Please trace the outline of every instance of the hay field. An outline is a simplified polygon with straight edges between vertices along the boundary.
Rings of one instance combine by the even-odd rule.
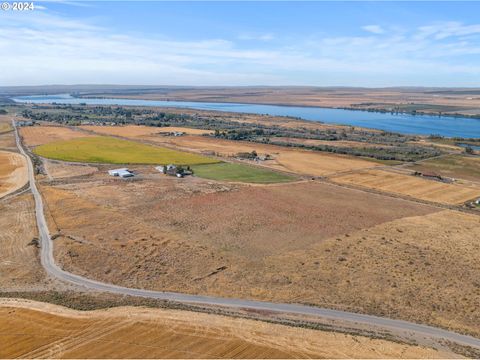
[[[35,147],[35,153],[43,157],[59,160],[73,162],[96,163],[129,164],[168,164],[173,163],[179,165],[210,164],[218,162],[217,160],[198,155],[143,144],[135,142],[111,137],[101,136],[93,136],[61,141],[52,142]]]
[[[384,191],[401,195],[405,195],[424,200],[435,202],[456,205],[480,196],[480,187],[470,187],[454,184],[448,184],[437,181],[425,179],[411,175],[401,174],[388,171],[378,170],[366,170],[353,173],[335,176],[330,179],[341,184],[347,184],[360,186],[377,190]]]
[[[44,274],[38,258],[38,249],[34,246],[27,245],[37,234],[34,212],[34,206],[33,197],[29,194],[23,194],[11,199],[7,202],[6,201],[0,202],[0,249],[0,285],[2,290],[11,289],[22,289],[26,288],[30,289],[39,285],[44,276]]]
[[[28,171],[26,159],[23,155],[16,153],[4,151],[0,151],[0,198],[21,188],[28,182]]]
[[[306,175],[323,176],[339,172],[373,167],[381,165],[380,164],[370,161],[348,156],[293,149],[277,146],[238,141],[232,141],[199,136],[185,136],[173,138],[166,138],[158,136],[148,136],[143,139],[161,144],[166,142],[180,148],[198,152],[205,151],[212,151],[223,156],[232,156],[240,152],[250,152],[254,150],[261,154],[269,154],[273,156],[274,160],[262,162],[262,165],[267,167]]]
[[[467,156],[463,155],[451,155],[443,157],[424,161],[423,161],[408,168],[416,171],[425,172],[432,172],[444,176],[480,182],[480,157]]]
[[[30,127],[23,127],[19,129],[20,134],[23,140],[26,145],[32,147],[58,141],[69,140],[86,137],[93,136],[79,130],[73,130],[69,128],[65,127],[57,126],[32,126]]]
[[[295,328],[243,319],[236,319],[215,315],[181,311],[124,307],[105,310],[82,312],[38,302],[5,299],[0,301],[0,351],[0,358],[20,357],[25,358],[446,358],[454,355],[428,348],[329,332]]]
[[[164,132],[183,132],[190,135],[198,135],[209,134],[214,131],[209,130],[188,128],[182,127],[158,127],[129,125],[123,126],[97,126],[89,125],[87,126],[79,126],[79,128],[90,131],[105,135],[110,135],[126,137],[140,137],[148,135],[153,135],[158,134]]]

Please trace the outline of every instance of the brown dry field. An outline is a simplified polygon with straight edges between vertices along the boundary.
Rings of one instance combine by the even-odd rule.
[[[170,177],[129,182],[103,179],[97,174],[90,183],[80,182],[41,188],[53,214],[50,224],[59,228],[62,235],[55,240],[56,259],[65,269],[93,278],[132,287],[277,301],[305,303],[420,322],[480,334],[479,285],[480,268],[477,260],[480,255],[480,217],[452,211],[441,211],[421,204],[315,182],[259,187],[220,184],[192,178],[181,183]]]
[[[422,178],[411,175],[396,173],[391,171],[375,170],[363,170],[357,172],[335,176],[331,178],[336,183],[354,185],[391,193],[408,196],[429,201],[453,205],[460,204],[480,196],[480,186],[472,185],[449,184],[437,181]]]
[[[160,133],[173,132],[183,132],[190,135],[199,135],[213,133],[209,130],[198,129],[179,127],[160,127],[138,126],[134,125],[118,126],[94,126],[90,125],[88,126],[79,126],[79,128],[90,131],[107,135],[112,135],[126,137],[136,137],[148,135],[155,135]]]
[[[1,132],[0,130],[0,149],[16,151],[16,145],[15,141],[14,132],[13,131]],[[0,115],[0,127],[3,127],[5,130],[7,126],[8,128],[9,126],[11,130],[11,119],[9,116],[5,115]]]
[[[38,250],[35,246],[27,245],[37,234],[34,212],[34,204],[32,194],[22,194],[5,201],[0,201],[0,249],[0,286],[2,290],[13,289],[29,289],[39,286],[44,277],[42,268],[38,256]]]
[[[24,186],[28,181],[28,172],[27,163],[25,157],[18,153],[4,151],[0,151],[0,198],[17,190]]]
[[[67,163],[59,161],[44,159],[43,161],[44,167],[48,177],[51,179],[62,179],[66,178],[86,175],[90,175],[98,171],[97,167],[89,165]]]
[[[20,134],[22,137],[24,143],[29,146],[36,146],[56,141],[69,140],[81,137],[85,137],[92,136],[87,133],[79,130],[73,130],[69,128],[65,127],[57,126],[32,126],[30,127],[24,127],[20,128]]]
[[[365,142],[341,140],[337,141],[333,141],[312,139],[305,139],[285,137],[274,137],[272,141],[278,142],[287,142],[291,143],[308,145],[313,146],[318,146],[325,145],[339,147],[364,147],[362,148],[371,147],[375,147],[379,146],[378,144]],[[383,147],[390,147],[387,145],[380,145]]]
[[[274,159],[262,163],[263,166],[285,171],[306,175],[321,176],[329,175],[337,172],[368,168],[379,166],[379,164],[369,161],[347,156],[292,149],[279,146],[260,144],[256,144],[249,142],[223,140],[208,137],[191,135],[178,137],[168,137],[157,135],[130,135],[126,132],[120,131],[124,136],[145,141],[159,145],[170,145],[182,150],[197,152],[212,151],[224,157],[233,156],[239,152],[250,152],[255,149],[258,153],[272,155]],[[121,127],[112,127],[90,126],[89,130],[106,134],[118,134]]]
[[[456,355],[423,347],[336,333],[290,327],[244,319],[234,319],[216,315],[181,311],[125,307],[85,312],[76,311],[58,306],[29,301],[5,299],[0,301],[0,351],[0,358],[218,358],[448,358]]]
[[[348,88],[339,89],[330,88],[295,87],[257,88],[233,88],[173,89],[156,93],[148,93],[136,95],[108,94],[102,94],[98,96],[108,97],[180,101],[229,102],[273,104],[282,105],[337,107],[349,107],[353,105],[365,103],[382,104],[407,104],[411,103],[460,107],[456,112],[468,114],[480,114],[480,94],[454,94],[428,93],[422,90],[389,88],[381,89],[370,89]],[[433,112],[437,111],[432,108]]]

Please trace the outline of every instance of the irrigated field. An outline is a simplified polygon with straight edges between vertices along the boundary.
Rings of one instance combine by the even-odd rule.
[[[2,300],[0,304],[0,358],[26,358],[433,358],[450,357],[454,355],[422,347],[335,333],[296,328],[244,319],[234,319],[216,315],[170,310],[159,310],[139,308],[115,308],[107,310],[81,312],[42,303],[10,300]]]
[[[25,157],[21,154],[10,152],[0,151],[0,198],[19,189],[25,185],[28,180],[27,165]]]
[[[91,136],[89,134],[79,130],[73,130],[69,128],[65,127],[57,126],[32,126],[30,127],[24,127],[20,128],[20,134],[25,144],[31,147],[46,144],[53,142],[65,140],[69,140]]]
[[[96,163],[131,164],[168,164],[173,163],[179,165],[209,164],[219,162],[216,160],[198,155],[143,144],[135,142],[111,137],[98,136],[53,142],[35,147],[35,153],[43,157],[59,160],[75,162]]]
[[[34,203],[31,194],[24,194],[0,203],[0,286],[2,290],[13,289],[30,289],[40,286],[40,282],[43,278],[44,274],[38,258],[38,249],[34,244],[28,245],[36,235],[36,226],[34,214]]]
[[[276,172],[256,167],[235,163],[219,163],[217,164],[211,164],[194,166],[193,169],[196,175],[203,178],[215,180],[252,183],[261,183],[265,184],[270,183],[277,183],[293,181],[295,179],[293,176],[289,176]]]
[[[435,202],[449,204],[460,204],[480,196],[480,187],[471,187],[454,184],[449,184],[437,181],[424,179],[416,176],[396,173],[390,171],[376,170],[366,170],[332,177],[333,181],[343,184],[349,184],[397,194],[409,196],[420,199]]]

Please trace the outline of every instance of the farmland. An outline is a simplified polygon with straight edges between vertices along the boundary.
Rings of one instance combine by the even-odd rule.
[[[333,181],[343,184],[349,184],[379,190],[429,201],[450,204],[460,204],[476,197],[480,196],[480,187],[452,184],[448,184],[436,181],[421,178],[410,175],[397,173],[391,171],[375,170],[367,170],[354,173],[340,175],[332,177]]]
[[[0,202],[0,230],[0,247],[2,250],[0,253],[0,285],[3,290],[12,289],[36,288],[41,286],[44,275],[38,256],[38,249],[35,244],[27,245],[37,236],[34,215],[34,204],[31,194],[24,194],[7,201]]]
[[[139,137],[151,135],[155,135],[163,133],[172,132],[182,132],[189,135],[200,135],[213,133],[210,130],[196,129],[184,127],[174,127],[172,126],[161,128],[145,126],[128,125],[124,126],[96,126],[88,125],[86,126],[80,126],[80,128],[86,130],[95,132],[100,134],[109,135],[114,135],[124,137]]]
[[[178,165],[183,165],[206,164],[218,162],[216,160],[205,157],[199,155],[186,153],[164,148],[155,147],[130,141],[109,137],[99,136],[53,142],[35,147],[35,153],[43,157],[65,161],[77,162],[94,163],[131,164],[159,164],[174,163]]]
[[[42,189],[51,211],[51,228],[62,235],[55,240],[56,259],[65,269],[92,278],[126,286],[245,298],[292,302],[302,302],[427,323],[475,333],[479,315],[476,309],[476,277],[480,272],[475,260],[479,255],[478,217],[450,211],[444,211],[411,202],[313,182],[262,187],[216,184],[197,179],[181,182],[169,177],[150,183],[105,182],[96,177],[95,186],[87,183],[71,183]],[[462,282],[458,284],[454,275],[467,269]],[[443,266],[448,258],[448,272]]]
[[[76,311],[43,303],[14,300],[2,300],[0,304],[0,350],[0,357],[5,358],[19,357],[28,358],[211,358],[322,358],[344,357],[375,358],[395,357],[418,358],[446,358],[452,354],[423,347],[348,335],[283,326],[242,319],[232,319],[221,316],[171,310],[157,310],[141,308],[122,308],[85,312]]]
[[[27,166],[26,159],[21,155],[17,153],[2,151],[0,151],[0,198],[19,189],[24,186],[27,182]]]
[[[267,183],[277,183],[286,182],[294,180],[294,177],[256,167],[234,163],[219,163],[217,164],[213,164],[194,166],[193,169],[196,175],[203,178],[215,180],[226,181],[269,184]]]
[[[428,324],[479,336],[480,313],[477,260],[480,255],[478,215],[446,209],[459,208],[467,200],[480,196],[479,187],[474,183],[476,159],[456,153],[413,164],[385,167],[386,161],[244,140],[234,140],[207,129],[176,126],[51,126],[44,122],[20,130],[25,144],[41,158],[34,158],[39,189],[43,198],[56,263],[66,271],[92,279],[126,287],[288,303],[301,303]],[[52,335],[24,338],[20,342],[32,356],[90,357],[95,345],[103,357],[154,356],[186,357],[213,356],[264,357],[349,356],[349,350],[370,357],[404,354],[423,356],[428,349],[335,333],[313,332],[264,323],[249,325],[249,321],[168,310],[120,309],[84,314],[38,304],[39,308],[9,306],[0,316],[12,328],[26,328],[20,319],[38,318],[43,327],[29,330]],[[2,218],[2,226],[8,229],[0,240],[8,252],[0,261],[0,269],[6,289],[49,288],[38,261],[38,250],[33,240],[35,236],[33,204],[29,194],[21,194],[0,205],[0,211],[12,215]],[[352,130],[345,140],[291,139],[301,145],[328,145],[363,149],[377,146],[360,139],[348,141],[348,136],[362,136]],[[191,164],[195,174],[181,179],[159,173],[151,164]],[[464,180],[449,184],[408,174],[413,170],[432,171],[434,164],[443,161],[436,172]],[[128,181],[107,175],[113,164],[126,164],[137,175]],[[4,335],[9,351],[17,353],[12,338]],[[173,338],[180,339],[185,348],[169,347]],[[382,134],[385,149],[395,135]],[[161,132],[182,131],[184,136],[164,136]],[[260,156],[251,159],[240,154],[255,152]],[[70,329],[68,334],[62,332],[60,323]]]
[[[76,131],[66,127],[54,126],[35,126],[33,127],[23,127],[20,129],[20,133],[26,145],[33,147],[40,145],[47,144],[53,142],[70,140],[92,136],[80,131]]]
[[[143,139],[159,144],[166,143],[174,145],[181,149],[200,152],[207,151],[211,151],[226,157],[233,156],[240,152],[250,152],[254,150],[260,154],[268,154],[272,155],[273,160],[265,161],[262,165],[270,168],[306,175],[323,176],[340,171],[346,171],[379,166],[379,164],[374,162],[347,156],[328,154],[310,151],[289,149],[284,147],[262,144],[256,144],[248,142],[224,140],[198,136],[186,136],[175,138],[154,137],[150,136]]]
[[[411,169],[416,171],[425,172],[436,173],[444,176],[463,179],[473,181],[480,182],[480,157],[468,156],[455,154],[434,159],[423,161],[410,167]]]

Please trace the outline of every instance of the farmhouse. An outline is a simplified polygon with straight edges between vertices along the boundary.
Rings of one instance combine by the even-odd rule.
[[[170,165],[162,166],[156,166],[155,169],[160,172],[164,174],[175,176],[180,178],[185,176],[186,175],[192,175],[192,172],[188,166],[187,169],[182,168],[172,164],[168,164]]]
[[[119,168],[121,169],[117,169],[109,170],[108,172],[110,176],[122,177],[123,178],[132,177],[135,175],[130,171],[127,169],[129,168]]]

